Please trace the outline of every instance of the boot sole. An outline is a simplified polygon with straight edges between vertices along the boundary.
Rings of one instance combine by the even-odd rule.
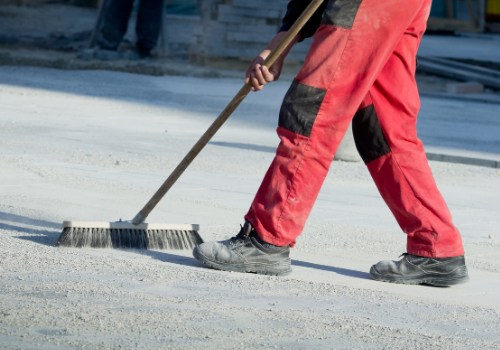
[[[288,259],[288,266],[278,266],[283,264],[283,262],[271,264],[262,263],[242,264],[226,264],[211,260],[205,256],[195,247],[193,251],[193,255],[197,260],[201,262],[205,265],[211,268],[219,270],[236,272],[247,273],[253,273],[265,275],[276,276],[282,276],[290,274],[292,270],[290,265],[292,260]]]
[[[377,281],[393,283],[399,284],[416,285],[426,285],[438,287],[447,287],[453,285],[461,284],[467,282],[469,279],[467,271],[460,273],[456,273],[453,275],[430,275],[419,277],[413,278],[409,278],[405,279],[400,276],[395,276],[393,277],[380,275],[372,270],[370,270],[370,274],[371,278]]]

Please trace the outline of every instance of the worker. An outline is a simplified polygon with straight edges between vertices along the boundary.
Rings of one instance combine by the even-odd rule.
[[[374,280],[398,283],[444,286],[465,282],[468,278],[461,235],[453,223],[450,212],[436,185],[421,141],[417,136],[416,124],[420,103],[415,77],[417,49],[424,33],[431,6],[431,0],[408,0],[403,3],[398,0],[332,0],[324,2],[288,48],[307,37],[313,36],[312,43],[304,62],[285,96],[281,106],[277,131],[280,141],[273,160],[244,219],[244,224],[236,236],[224,241],[203,243],[194,247],[193,256],[209,267],[222,270],[284,276],[291,272],[290,249],[302,231],[342,138],[351,122],[356,146],[382,197],[407,237],[406,251],[400,260],[379,262],[371,267],[370,274]],[[265,49],[251,63],[246,73],[246,80],[256,92],[279,77],[288,49],[270,69],[262,64],[310,1],[290,0],[280,30]],[[334,239],[334,232],[323,232]]]
[[[116,51],[123,39],[127,31],[129,21],[134,3],[134,0],[104,0],[100,15],[101,19],[98,24],[95,42],[99,49],[106,50]],[[136,50],[139,57],[144,58],[151,56],[151,52],[157,44],[161,28],[162,14],[164,7],[164,0],[140,0],[138,4],[138,8],[135,31],[136,31]]]

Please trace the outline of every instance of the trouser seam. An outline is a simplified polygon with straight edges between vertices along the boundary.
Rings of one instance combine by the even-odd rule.
[[[286,205],[284,205],[279,217],[278,216],[277,225],[279,229],[281,226],[281,221],[289,205],[290,197],[296,186],[296,182],[295,180],[297,176],[297,174],[300,170],[302,166],[304,157],[306,152],[310,149],[310,145],[311,139],[309,136],[306,140],[305,138],[305,143],[303,151],[301,152],[300,159],[292,176],[290,180],[291,185],[288,193],[286,199]]]

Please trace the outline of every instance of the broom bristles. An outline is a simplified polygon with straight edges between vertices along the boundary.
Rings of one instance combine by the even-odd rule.
[[[112,248],[149,249],[164,250],[173,249],[177,250],[190,249],[204,241],[198,233],[199,225],[182,225],[150,224],[144,223],[137,225],[127,222],[77,222],[65,221],[63,224],[63,230],[60,236],[57,244],[58,246],[73,247]]]

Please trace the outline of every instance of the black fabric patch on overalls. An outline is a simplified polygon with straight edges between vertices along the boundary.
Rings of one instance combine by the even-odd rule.
[[[331,25],[342,28],[351,29],[353,25],[354,20],[362,0],[330,0],[323,14],[323,17],[321,23],[323,25]]]
[[[353,119],[352,124],[353,135],[358,152],[365,163],[367,163],[391,152],[390,148],[384,136],[375,110],[373,104],[357,111]]]
[[[326,90],[313,87],[306,85],[294,80],[285,96],[280,110],[279,119],[279,126],[298,134],[309,137],[315,120],[326,93]]]

